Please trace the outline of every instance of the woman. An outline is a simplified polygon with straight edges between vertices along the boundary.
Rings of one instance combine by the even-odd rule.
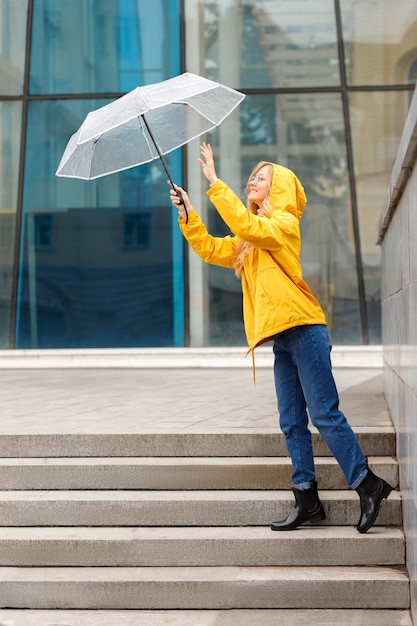
[[[271,528],[278,531],[292,530],[305,522],[320,522],[326,517],[318,495],[310,429],[308,425],[307,407],[312,422],[317,428],[341,467],[350,488],[359,492],[361,510],[357,530],[363,534],[375,523],[382,499],[389,497],[392,487],[371,471],[355,436],[344,415],[338,408],[339,400],[332,372],[330,357],[331,345],[324,314],[319,304],[302,278],[299,223],[306,203],[306,197],[301,183],[291,170],[273,163],[261,162],[253,170],[247,183],[247,208],[224,182],[217,178],[211,146],[203,142],[199,162],[210,185],[207,195],[233,234],[222,238],[211,236],[182,188],[175,186],[170,193],[172,202],[178,209],[180,227],[185,238],[198,255],[208,263],[233,268],[242,281],[244,325],[250,351],[267,341],[273,341],[275,385],[281,426],[292,463],[295,505],[286,520],[272,523]]]

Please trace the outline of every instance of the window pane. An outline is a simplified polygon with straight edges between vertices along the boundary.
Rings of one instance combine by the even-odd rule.
[[[350,93],[351,124],[359,218],[364,271],[364,277],[368,311],[370,335],[371,340],[380,341],[380,247],[376,245],[376,232],[381,210],[384,205],[393,165],[407,115],[408,105],[408,92],[393,91],[391,92]]]
[[[176,73],[179,60],[178,54],[173,54],[172,46],[179,46],[179,15],[178,0],[170,1],[167,9],[165,0],[154,0],[150,2],[138,2],[134,0],[107,0],[103,3],[92,0],[73,0],[66,2],[59,0],[34,0],[34,12],[30,90],[31,94],[125,92],[137,86],[165,79]]]
[[[417,57],[416,46],[417,20],[417,5],[415,0],[380,0],[376,2],[372,0],[364,0],[360,2],[353,0],[341,0],[342,19],[348,82],[355,85],[411,84],[415,80],[414,73],[409,71]]]
[[[184,345],[183,288],[178,279],[183,274],[182,237],[177,225],[177,212],[169,205],[165,171],[159,161],[92,181],[59,178],[54,175],[70,133],[77,129],[89,110],[105,103],[101,101],[77,100],[33,101],[29,105],[22,240],[23,264],[20,271],[16,344],[17,348],[167,346]],[[181,180],[181,152],[177,151],[167,156],[167,162],[176,180]]]
[[[332,94],[302,95],[248,96],[239,107],[242,143],[233,153],[240,155],[240,171],[235,173],[231,168],[230,149],[231,138],[236,135],[236,128],[226,129],[227,119],[211,141],[214,146],[219,175],[229,183],[242,198],[247,177],[255,164],[261,160],[270,160],[293,169],[305,187],[308,203],[301,222],[302,242],[302,262],[305,279],[319,299],[326,313],[333,341],[339,344],[362,343],[354,241],[352,228],[350,192],[348,178],[344,124],[341,96]],[[209,317],[209,341],[211,345],[242,345],[244,341],[242,322],[240,284],[232,271],[209,266],[203,273],[208,286],[210,312]],[[207,202],[204,217],[211,233],[221,236],[228,232],[216,211]],[[190,281],[193,285],[198,283],[197,268]],[[198,177],[200,173],[190,171],[190,179]]]
[[[19,163],[21,127],[21,116],[22,108],[19,102],[0,102],[0,247],[0,347],[5,348],[9,346],[10,340],[10,325],[11,303],[14,255],[17,198]]]
[[[28,0],[0,0],[0,95],[20,95],[23,91],[26,40],[27,16],[27,10]]]
[[[207,76],[216,80],[221,80],[220,76],[226,71],[222,66],[222,59],[228,59],[228,72],[232,72],[233,63],[237,63],[239,80],[228,84],[245,88],[328,86],[338,85],[340,81],[335,19],[333,0],[265,0],[240,2],[236,0],[227,2],[212,2],[204,4],[205,54],[205,71]]]

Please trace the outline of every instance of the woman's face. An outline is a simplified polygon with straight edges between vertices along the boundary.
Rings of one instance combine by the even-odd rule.
[[[270,188],[270,166],[266,165],[259,169],[255,175],[249,180],[248,187],[248,199],[259,206],[261,205],[268,193]]]

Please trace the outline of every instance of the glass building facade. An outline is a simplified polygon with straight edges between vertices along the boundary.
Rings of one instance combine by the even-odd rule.
[[[247,94],[241,106],[206,138],[214,148],[218,173],[242,198],[247,176],[259,160],[270,160],[294,169],[306,189],[308,204],[301,223],[303,275],[324,306],[334,344],[380,343],[380,252],[375,242],[377,224],[417,75],[417,5],[415,0],[169,0],[0,0],[0,348],[176,347],[244,345],[240,284],[231,271],[203,264],[184,244],[169,197],[165,171],[158,161],[92,181],[59,178],[54,175],[67,142],[88,113],[140,85],[154,83],[188,71],[219,81]],[[199,139],[165,157],[173,179],[186,188],[213,235],[227,234],[227,229],[205,196],[207,185],[198,166]]]

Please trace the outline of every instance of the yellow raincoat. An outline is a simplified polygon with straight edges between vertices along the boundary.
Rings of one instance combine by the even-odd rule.
[[[206,193],[234,236],[214,237],[210,235],[197,212],[190,212],[187,225],[185,219],[179,219],[181,231],[195,252],[206,262],[220,266],[234,268],[238,239],[243,239],[255,246],[246,260],[242,271],[243,313],[245,331],[250,351],[261,344],[272,339],[274,335],[292,327],[311,324],[326,324],[326,319],[320,305],[303,279],[300,261],[300,233],[299,224],[306,202],[306,197],[301,183],[292,171],[273,163],[273,177],[270,196],[271,217],[258,216],[251,213],[231,189],[218,178]]]

